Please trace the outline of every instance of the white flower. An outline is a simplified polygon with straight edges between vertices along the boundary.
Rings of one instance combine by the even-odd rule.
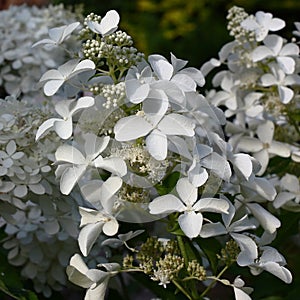
[[[104,151],[108,144],[110,139],[108,136],[101,138],[98,137],[93,134],[86,134],[84,147],[85,151],[85,156],[75,147],[67,144],[60,146],[55,153],[56,161],[59,166],[56,173],[60,175],[60,189],[63,194],[69,194],[77,182],[84,174],[89,166],[104,169],[120,176],[125,176],[127,169],[125,162],[121,159],[116,157],[108,158],[110,157],[104,158],[99,154]]]
[[[251,152],[253,153],[253,157],[257,159],[261,165],[261,170],[256,174],[261,175],[265,172],[268,165],[270,155],[277,155],[283,157],[290,157],[290,147],[286,144],[277,141],[273,141],[273,137],[275,128],[274,123],[270,121],[267,121],[257,127],[256,133],[259,138],[246,137],[242,137],[238,142],[238,148],[243,151]]]
[[[157,160],[163,160],[167,157],[168,145],[168,135],[176,135],[193,136],[195,124],[188,118],[180,114],[172,113],[165,115],[168,108],[168,99],[162,91],[152,89],[147,98],[143,103],[143,110],[134,115],[129,116],[121,119],[117,122],[114,128],[115,138],[118,141],[129,141],[146,136],[146,147],[150,154]]]
[[[200,236],[204,238],[221,235],[228,234],[237,242],[241,250],[237,258],[237,262],[240,266],[244,266],[249,264],[253,260],[257,258],[258,254],[257,247],[254,241],[250,237],[245,234],[239,233],[240,232],[248,230],[255,229],[256,225],[250,220],[249,221],[248,215],[245,215],[239,219],[234,221],[235,214],[236,210],[229,200],[226,200],[229,206],[228,214],[222,214],[222,218],[224,225],[219,222],[215,223],[210,223],[204,224],[201,231]]]
[[[294,73],[295,67],[295,60],[292,56],[297,57],[299,54],[299,48],[296,44],[292,43],[288,43],[284,45],[284,41],[283,38],[277,35],[270,35],[265,38],[263,42],[264,42],[265,46],[259,46],[253,51],[252,56],[253,62],[257,62],[269,57],[275,57],[277,62],[279,66],[286,74],[290,74]]]
[[[289,207],[289,202],[294,199],[295,204],[299,204],[300,202],[300,186],[299,179],[294,175],[286,173],[281,179],[280,182],[281,190],[276,197],[273,202],[274,207],[277,208],[284,206],[287,204],[287,207]]]
[[[67,274],[70,281],[77,285],[87,289],[87,291],[84,300],[91,300],[95,299],[104,300],[105,294],[109,279],[114,276],[117,275],[120,268],[119,264],[115,263],[106,263],[98,265],[100,267],[104,267],[107,271],[103,271],[98,269],[89,269],[79,254],[74,254],[71,259],[69,265],[67,268]]]
[[[246,20],[242,21],[241,26],[245,29],[250,31],[254,31],[256,39],[258,42],[263,41],[266,37],[269,31],[277,31],[285,27],[285,22],[282,20],[278,18],[273,18],[273,15],[270,13],[265,13],[261,11],[258,11],[255,15],[255,19],[253,16],[249,16]]]
[[[75,76],[83,72],[96,69],[94,62],[88,59],[83,60],[73,59],[58,67],[58,69],[53,69],[49,70],[45,73],[43,75],[40,79],[40,83],[44,84],[43,88],[45,95],[49,96],[53,96],[64,83],[71,79]]]
[[[237,277],[236,277],[233,284],[232,285],[234,291],[235,299],[238,300],[251,300],[251,298],[249,295],[253,290],[253,289],[249,287],[244,287],[245,283],[239,276]]]
[[[214,198],[202,198],[197,201],[198,193],[198,189],[190,183],[187,178],[182,178],[177,181],[176,190],[180,198],[174,195],[169,194],[155,198],[149,205],[150,213],[153,214],[169,214],[173,212],[184,212],[178,217],[178,222],[183,232],[190,238],[197,237],[201,232],[203,220],[202,212],[207,212],[226,213],[229,207],[229,206],[226,200]]]
[[[48,33],[50,38],[51,39],[43,39],[33,44],[32,47],[35,47],[39,45],[46,45],[44,44],[51,45],[58,45],[65,41],[65,40],[69,38],[72,33],[80,24],[79,22],[75,22],[68,25],[64,25],[62,26],[49,29]]]
[[[284,267],[286,264],[286,262],[284,258],[275,248],[268,246],[263,246],[265,247],[261,247],[262,253],[259,258],[249,265],[250,270],[253,275],[259,275],[262,271],[266,271],[269,272],[277,277],[286,283],[291,283],[292,279],[292,277],[291,273],[288,269]]]
[[[284,71],[281,69],[275,64],[270,64],[271,73],[264,74],[260,79],[262,86],[266,87],[273,86],[277,86],[278,93],[280,99],[283,104],[287,104],[291,101],[294,96],[294,91],[290,88],[286,86],[300,84],[300,78],[299,76],[295,74],[291,75],[286,75]]]
[[[106,15],[101,19],[100,23],[92,21],[88,21],[88,27],[94,32],[102,35],[103,36],[109,35],[117,30],[119,21],[120,19],[119,15],[115,10],[111,10],[106,13]]]
[[[39,128],[36,134],[36,141],[44,134],[53,128],[59,136],[63,139],[67,139],[71,137],[73,132],[73,127],[72,116],[77,112],[85,108],[93,106],[95,102],[93,97],[85,96],[87,97],[82,97],[77,100],[62,100],[58,102],[55,106],[56,112],[63,118],[61,119],[57,118],[53,118],[49,119],[42,124]]]

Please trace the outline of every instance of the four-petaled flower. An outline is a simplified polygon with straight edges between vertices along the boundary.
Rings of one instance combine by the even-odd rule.
[[[163,195],[154,199],[149,205],[150,213],[153,214],[169,214],[175,212],[183,213],[178,218],[178,222],[183,232],[190,238],[197,237],[200,233],[202,228],[203,220],[202,212],[206,212],[227,213],[229,206],[226,200],[214,198],[201,198],[197,201],[198,195],[198,188],[192,185],[187,178],[180,178],[177,183],[176,188],[179,198],[172,194]]]

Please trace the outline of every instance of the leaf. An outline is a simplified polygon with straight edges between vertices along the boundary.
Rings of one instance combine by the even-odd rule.
[[[178,172],[174,172],[172,173],[171,173],[163,180],[161,184],[158,184],[155,186],[159,194],[160,195],[164,195],[170,193],[175,187],[177,182],[180,177],[180,173]]]
[[[216,274],[218,265],[218,259],[216,255],[216,253],[220,253],[222,247],[219,241],[218,241],[214,238],[204,238],[206,239],[201,238],[197,238],[192,241],[196,241],[199,246],[204,253],[207,259],[209,260],[210,266],[212,268],[213,274]]]

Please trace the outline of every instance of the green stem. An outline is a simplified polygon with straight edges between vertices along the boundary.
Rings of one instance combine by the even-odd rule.
[[[228,268],[230,266],[225,266],[217,276],[209,285],[200,296],[200,297],[204,297],[209,291],[215,283],[215,282],[219,280],[219,279],[224,273]]]
[[[184,259],[184,262],[186,268],[188,265],[188,258],[185,247],[184,242],[182,236],[176,235],[178,236],[176,236],[179,247],[182,255]]]
[[[172,279],[172,283],[186,296],[189,300],[193,300],[193,298],[191,298],[191,297],[188,293],[177,281],[173,280]]]

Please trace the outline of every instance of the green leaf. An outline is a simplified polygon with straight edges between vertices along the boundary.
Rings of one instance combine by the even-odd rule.
[[[174,188],[180,176],[180,173],[178,172],[174,172],[170,174],[161,182],[163,183],[158,184],[155,186],[159,194],[160,195],[164,195],[170,193]]]
[[[214,274],[216,274],[218,265],[218,259],[216,255],[218,253],[220,253],[222,247],[220,243],[214,238],[204,238],[206,239],[200,238],[195,239],[195,240],[202,250],[209,261],[210,263],[210,265]]]

